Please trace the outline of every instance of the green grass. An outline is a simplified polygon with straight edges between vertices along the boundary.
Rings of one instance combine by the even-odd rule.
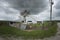
[[[18,37],[21,36],[19,37],[30,38],[43,38],[53,36],[55,35],[57,31],[57,26],[55,22],[52,26],[52,23],[50,26],[50,23],[44,23],[45,26],[48,26],[48,30],[35,30],[30,32],[21,30],[14,27],[11,27],[6,24],[5,24],[1,26],[0,27],[0,35],[9,36],[9,37],[12,36]]]

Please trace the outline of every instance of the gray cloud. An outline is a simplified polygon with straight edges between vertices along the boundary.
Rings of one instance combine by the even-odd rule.
[[[55,11],[54,14],[55,12],[55,17],[60,17],[60,0],[58,0],[55,6]]]
[[[38,13],[44,12],[47,9],[48,6],[48,1],[47,0],[0,0],[0,10],[1,11],[0,14],[3,12],[3,14],[5,14],[5,15],[2,15],[2,16],[0,15],[0,19],[7,19],[7,20],[13,20],[14,19],[15,20],[16,19],[16,20],[20,20],[20,19],[17,19],[17,16],[19,16],[18,14],[20,13],[20,11],[21,11],[26,9],[30,11],[30,14],[38,14]],[[46,14],[46,13],[45,13]],[[38,15],[37,16],[38,16]],[[44,16],[45,17],[45,16]],[[39,18],[40,18],[40,17]],[[40,19],[39,20],[40,20]]]
[[[60,0],[58,0],[56,3],[55,7],[56,9],[60,9]]]
[[[17,9],[21,11],[26,9],[30,11],[32,15],[33,14],[36,14],[40,12],[41,12],[46,9],[47,5],[47,0],[4,0],[9,3],[11,7]]]
[[[57,12],[56,10],[55,17],[60,17],[60,11],[59,8]]]

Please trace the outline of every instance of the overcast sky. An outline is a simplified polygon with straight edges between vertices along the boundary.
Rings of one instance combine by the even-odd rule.
[[[30,15],[31,14],[28,18],[27,16],[27,20],[34,20],[32,21],[41,20],[39,21],[45,20],[49,20],[49,16],[50,18],[49,14],[50,8],[49,10],[50,3],[49,5],[49,0],[0,0],[0,20],[12,20],[16,21],[14,20],[19,21],[23,20],[23,18],[20,14],[22,11],[26,9],[26,10],[30,11]],[[53,8],[53,19],[56,20],[60,20],[60,0],[53,0],[54,3]],[[32,18],[31,19],[31,17],[32,17]]]

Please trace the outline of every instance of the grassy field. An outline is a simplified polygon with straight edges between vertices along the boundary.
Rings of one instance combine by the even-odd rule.
[[[21,30],[14,27],[10,27],[10,26],[6,24],[2,24],[0,27],[0,35],[9,36],[7,37],[13,36],[18,37],[31,38],[43,38],[53,36],[57,33],[57,26],[56,22],[52,22],[51,25],[49,22],[45,22],[44,25],[45,26],[49,27],[48,28],[48,30],[35,30],[30,32]],[[36,23],[36,25],[37,25],[37,24]]]

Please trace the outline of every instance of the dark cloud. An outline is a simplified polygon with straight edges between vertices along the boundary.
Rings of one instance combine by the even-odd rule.
[[[58,10],[57,12],[56,10],[55,17],[60,17],[60,10]]]
[[[17,19],[18,17],[17,17],[18,15],[17,14],[19,14],[19,12],[21,12],[23,10],[27,9],[28,11],[30,11],[31,14],[37,14],[41,12],[44,12],[45,9],[47,9],[48,6],[48,1],[47,0],[0,0],[0,14],[3,16],[0,16],[0,19],[5,19],[5,20],[13,20],[14,19],[14,20],[16,19],[16,20],[21,20],[21,19]],[[1,14],[2,12],[3,14]],[[3,15],[3,14],[5,14]],[[38,16],[38,15],[37,15]]]
[[[21,11],[26,9],[30,11],[32,14],[36,14],[40,12],[41,12],[46,9],[47,5],[47,1],[45,0],[4,0],[9,3],[10,3],[11,7],[12,7]]]
[[[58,1],[57,2],[55,6],[55,10],[57,10],[53,13],[55,13],[55,17],[60,17],[60,0]]]
[[[60,9],[60,0],[58,0],[55,6],[56,9]]]

